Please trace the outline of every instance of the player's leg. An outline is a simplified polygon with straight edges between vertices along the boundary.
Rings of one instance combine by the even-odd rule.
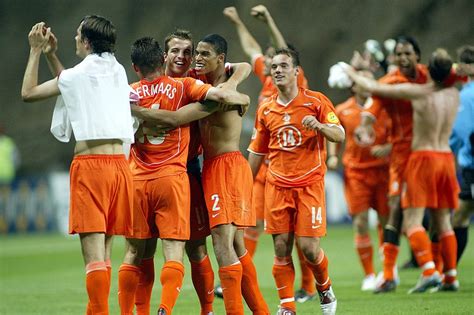
[[[459,209],[454,212],[452,219],[452,223],[456,238],[458,247],[457,252],[457,262],[459,262],[465,250],[468,240],[468,235],[470,220],[471,217],[474,213],[474,202],[471,195],[471,200],[467,200],[459,199]]]
[[[122,315],[132,315],[135,302],[135,297],[140,275],[140,266],[142,258],[144,254],[146,244],[146,240],[142,239],[138,239],[126,238],[125,255],[119,270],[118,280],[119,294],[118,293],[120,307]]]
[[[234,238],[234,246],[237,256],[238,256],[242,266],[242,280],[241,284],[242,290],[242,294],[248,306],[254,315],[261,315],[270,314],[269,309],[259,288],[256,269],[251,256],[245,246],[244,237],[244,229],[238,229]]]
[[[443,284],[441,287],[442,290],[458,290],[459,284],[457,281],[457,271],[456,267],[457,263],[457,247],[456,238],[451,223],[451,213],[450,209],[435,209],[430,212],[433,218],[433,222],[436,228],[441,246],[441,254],[443,261],[443,271],[444,275]]]
[[[207,252],[206,241],[206,237],[200,239],[187,241],[185,247],[191,266],[191,276],[194,287],[199,299],[201,307],[201,315],[207,314],[213,311],[214,289],[213,291],[214,283],[214,274],[210,260]]]
[[[105,261],[105,233],[80,233],[81,248],[86,268],[86,286],[89,298],[89,303],[92,314],[99,314],[103,315],[108,314],[108,304],[109,282],[109,278]]]
[[[160,280],[162,287],[162,292],[160,306],[160,310],[164,310],[163,314],[171,314],[173,308],[179,295],[181,289],[184,276],[184,269],[183,260],[185,241],[181,240],[167,239],[162,239],[162,245],[164,258],[165,262],[161,270]]]
[[[294,233],[290,233],[272,234],[275,257],[272,272],[280,301],[279,307],[282,309],[289,310],[296,313],[296,308],[294,294],[295,271],[291,255],[294,241]]]
[[[256,180],[253,185],[252,190],[252,208],[256,215],[256,226],[246,228],[244,232],[244,236],[245,246],[249,253],[251,257],[253,257],[257,247],[259,237],[263,231],[264,227],[264,209],[265,197],[264,193],[265,187],[265,182]]]
[[[375,274],[373,262],[373,248],[369,232],[368,219],[368,210],[352,215],[352,221],[354,232],[354,242],[356,250],[364,272],[364,278],[361,289],[363,291],[370,291],[375,289]]]
[[[424,292],[429,288],[437,285],[440,281],[440,277],[435,268],[432,255],[430,240],[426,231],[422,224],[425,209],[424,207],[420,208],[408,208],[404,210],[403,227],[409,241],[410,246],[414,253],[418,264],[422,270],[422,274],[417,284],[408,292],[411,293]]]
[[[146,242],[143,257],[140,264],[138,266],[140,270],[139,275],[139,279],[135,295],[135,303],[137,315],[150,315],[150,305],[153,286],[154,285],[155,275],[154,256],[156,251],[157,243],[157,238],[153,237],[153,238],[146,239]]]
[[[303,303],[310,300],[314,299],[316,296],[316,292],[315,281],[314,276],[311,270],[306,264],[303,252],[301,250],[297,242],[296,241],[295,246],[296,246],[301,273],[301,288],[295,292],[295,300],[300,303]]]
[[[211,232],[214,250],[219,267],[219,276],[223,290],[225,308],[227,313],[232,314],[243,314],[243,306],[241,294],[242,271],[242,267],[234,248],[234,240],[237,227],[232,224],[220,224],[212,228]]]

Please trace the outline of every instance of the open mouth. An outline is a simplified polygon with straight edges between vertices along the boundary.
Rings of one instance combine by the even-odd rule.
[[[195,65],[195,69],[199,71],[199,70],[203,70],[205,68],[205,64],[200,62],[197,62]]]

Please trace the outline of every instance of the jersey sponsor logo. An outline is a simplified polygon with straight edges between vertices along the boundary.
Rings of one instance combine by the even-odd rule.
[[[269,114],[271,110],[269,109],[265,110],[263,112],[264,115],[268,115]]]
[[[296,127],[292,126],[284,126],[278,130],[277,137],[279,146],[284,150],[290,151],[301,145],[302,141],[302,135],[301,133]]]
[[[330,112],[327,114],[327,118],[328,122],[333,123],[339,123],[339,119],[338,118],[334,112]]]

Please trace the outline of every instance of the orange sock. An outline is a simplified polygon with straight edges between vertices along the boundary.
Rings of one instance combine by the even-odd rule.
[[[209,257],[206,255],[204,259],[199,262],[195,262],[190,260],[192,281],[200,302],[201,308],[201,314],[206,314],[213,311],[214,289],[214,275],[211,263]]]
[[[300,266],[302,279],[301,284],[301,288],[305,290],[309,295],[315,294],[316,291],[315,282],[314,276],[312,270],[307,266],[306,261],[306,260],[303,253],[296,243],[297,246],[296,246],[299,259]]]
[[[154,283],[155,277],[155,271],[154,260],[152,256],[151,258],[143,259],[140,265],[138,266],[140,270],[139,276],[139,280],[135,295],[135,303],[137,315],[150,315],[150,307],[151,295]]]
[[[435,268],[441,275],[443,271],[443,260],[441,252],[441,242],[436,242],[432,241],[431,244],[431,248],[432,252],[433,260],[435,264]]]
[[[359,256],[365,275],[367,276],[375,273],[373,265],[373,250],[370,235],[366,234],[366,235],[355,234],[355,246]]]
[[[383,265],[384,279],[387,280],[394,280],[394,273],[393,271],[396,264],[397,256],[398,256],[399,248],[397,245],[391,243],[385,242],[383,246]]]
[[[257,229],[253,228],[246,228],[244,231],[244,243],[247,250],[251,257],[253,257],[257,248],[258,240],[260,234]]]
[[[140,268],[136,266],[128,264],[123,263],[119,268],[118,285],[118,295],[119,303],[121,311],[121,315],[133,315],[133,310],[135,302],[135,297],[136,289],[138,285]]]
[[[415,256],[418,265],[422,268],[423,272],[423,276],[429,276],[436,272],[431,251],[431,244],[428,236],[423,226],[416,226],[407,231],[407,236],[412,250]]]
[[[162,293],[160,307],[165,309],[168,315],[171,315],[172,311],[180,292],[182,285],[184,274],[184,267],[182,263],[177,261],[166,261],[162,268],[160,279],[162,287]]]
[[[223,292],[226,314],[231,315],[244,315],[244,309],[242,301],[241,291],[242,271],[242,266],[240,262],[229,266],[219,267],[219,276]]]
[[[296,308],[294,294],[294,290],[295,272],[294,267],[291,256],[285,257],[279,257],[275,256],[273,268],[272,272],[275,282],[280,300],[280,306],[287,308],[293,311],[296,311]]]
[[[443,271],[445,276],[444,281],[446,283],[452,283],[456,280],[457,274],[456,266],[457,262],[456,263],[457,253],[457,242],[453,231],[449,231],[440,235],[439,240],[441,244],[441,254],[443,259],[444,265]]]
[[[313,273],[316,281],[317,290],[321,292],[327,290],[331,284],[331,281],[328,274],[328,261],[327,257],[321,248],[319,255],[315,262],[311,262],[306,260],[306,263]]]
[[[254,315],[262,315],[271,314],[268,307],[259,288],[258,283],[256,270],[252,260],[252,258],[247,251],[242,257],[239,257],[242,267],[242,283],[241,281],[242,294],[248,306]]]
[[[107,270],[108,282],[108,289],[107,296],[109,296],[110,292],[111,281],[112,271],[111,260],[109,259],[108,258],[105,262]],[[92,315],[92,310],[90,304],[90,302],[88,302],[86,310],[86,315]]]
[[[109,315],[108,304],[109,278],[107,274],[107,270],[106,265],[104,261],[99,261],[97,262],[92,262],[86,265],[86,286],[89,298],[90,309],[92,314],[97,315]]]

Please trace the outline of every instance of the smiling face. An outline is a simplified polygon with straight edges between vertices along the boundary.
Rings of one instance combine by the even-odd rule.
[[[216,70],[219,65],[224,62],[225,56],[224,54],[217,54],[217,53],[212,44],[205,42],[199,42],[195,51],[195,68],[198,74],[205,74]]]
[[[413,47],[410,43],[398,43],[395,48],[394,52],[395,56],[395,63],[399,68],[403,75],[410,77],[414,77],[416,73],[416,66],[418,62],[418,56],[415,51]]]
[[[191,65],[192,61],[192,42],[189,40],[176,38],[172,38],[168,43],[168,50],[165,55],[166,74],[173,77],[183,77],[189,69]]]
[[[294,65],[291,57],[285,54],[278,54],[273,57],[271,64],[271,75],[274,83],[278,88],[284,87],[288,87],[292,85],[296,85],[296,81],[298,70]]]

